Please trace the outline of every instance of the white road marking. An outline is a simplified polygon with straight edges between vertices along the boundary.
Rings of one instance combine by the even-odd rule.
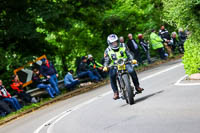
[[[189,75],[185,75],[179,79],[174,85],[179,86],[196,86],[200,85],[200,83],[182,83],[180,82],[188,76]]]
[[[143,81],[151,78],[166,72],[181,66],[184,64],[180,63],[174,66],[161,71],[154,74],[148,76],[141,79],[140,81]]]
[[[47,129],[47,133],[51,133],[53,132],[53,128],[55,124],[63,118],[68,115],[74,111],[75,111],[86,105],[90,104],[91,103],[108,95],[112,93],[112,91],[107,91],[109,92],[104,93],[89,100],[76,106],[71,108],[68,110],[63,112],[52,118],[43,124],[34,131],[34,133],[38,133],[46,126],[44,125],[49,125],[49,127]],[[140,81],[143,81],[154,77],[161,74],[174,69],[183,65],[184,64],[180,63],[176,65],[166,69],[158,72],[154,74],[152,74],[146,77],[141,79]]]

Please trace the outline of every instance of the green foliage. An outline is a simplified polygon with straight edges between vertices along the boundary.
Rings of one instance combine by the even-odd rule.
[[[165,21],[172,25],[173,25],[179,28],[181,27],[190,31],[191,33],[190,37],[189,37],[184,46],[185,48],[185,53],[183,59],[184,66],[187,74],[191,75],[190,74],[198,72],[197,68],[200,67],[200,51],[199,53],[200,47],[200,38],[199,33],[200,35],[200,28],[199,30],[200,24],[200,18],[199,20],[200,11],[199,13],[200,1],[198,0],[163,0],[164,5],[164,9]]]
[[[184,67],[186,71],[186,73],[190,75],[191,74],[199,72],[198,71],[199,66],[200,68],[200,44],[195,41],[194,41],[191,39],[189,39],[185,44],[185,49],[186,51],[183,58]]]
[[[96,60],[100,61],[102,59],[104,51],[107,46],[106,39],[109,34],[114,33],[125,36],[130,32],[135,36],[139,33],[144,33],[146,38],[148,38],[149,29],[160,27],[162,4],[159,0],[77,0],[36,0],[32,1],[28,0],[20,0],[16,1],[12,0],[5,0],[0,5],[0,46],[1,44],[0,52],[1,60],[0,73],[0,78],[4,79],[5,85],[9,85],[10,78],[14,69],[20,66],[22,66],[36,57],[46,54],[49,60],[53,61],[62,79],[67,70],[76,68],[75,63],[77,58],[92,53]]]
[[[135,36],[139,33],[143,33],[148,32],[149,34],[150,29],[159,27],[161,22],[160,13],[159,13],[161,10],[155,6],[159,3],[155,3],[158,1],[151,2],[153,1],[145,0],[118,0],[114,6],[113,5],[113,9],[108,10],[104,16],[103,20],[104,26],[104,34],[109,34],[114,32],[115,33],[121,35],[126,35],[130,33],[134,34]]]

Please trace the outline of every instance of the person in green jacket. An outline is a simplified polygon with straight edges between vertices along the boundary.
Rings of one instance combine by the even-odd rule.
[[[98,76],[97,77],[101,80],[103,80],[102,75],[100,73],[104,72],[102,71],[103,69],[103,65],[99,63],[95,60],[91,54],[90,55],[89,53],[87,62],[90,69],[93,73],[96,73],[94,74]]]
[[[157,51],[159,54],[161,59],[166,59],[167,57],[165,54],[163,43],[163,40],[156,34],[154,29],[153,29],[150,35],[150,40],[152,47],[152,49]]]

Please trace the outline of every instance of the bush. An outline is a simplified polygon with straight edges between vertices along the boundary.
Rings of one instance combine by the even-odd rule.
[[[200,68],[200,44],[195,41],[192,40],[192,39],[188,39],[190,40],[187,40],[184,47],[185,47],[185,51],[186,51],[183,58],[184,67],[186,71],[186,73],[190,75],[194,73],[197,73],[198,71],[199,66]]]
[[[194,73],[198,72],[197,68],[200,67],[200,38],[199,33],[200,35],[200,28],[199,30],[200,24],[200,18],[199,20],[200,11],[199,13],[200,1],[198,0],[189,0],[191,1],[185,0],[162,0],[164,4],[164,10],[163,10],[166,22],[177,27],[178,28],[182,27],[183,28],[189,30],[191,34],[188,39],[184,45],[185,49],[185,53],[183,59],[184,67],[186,71],[186,73],[190,75]]]

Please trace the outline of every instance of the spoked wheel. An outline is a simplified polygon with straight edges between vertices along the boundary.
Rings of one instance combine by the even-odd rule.
[[[125,75],[122,75],[122,78],[124,82],[125,86],[124,94],[125,96],[126,102],[131,105],[134,104],[134,95],[133,90],[131,86],[130,80],[127,74],[123,74]]]

